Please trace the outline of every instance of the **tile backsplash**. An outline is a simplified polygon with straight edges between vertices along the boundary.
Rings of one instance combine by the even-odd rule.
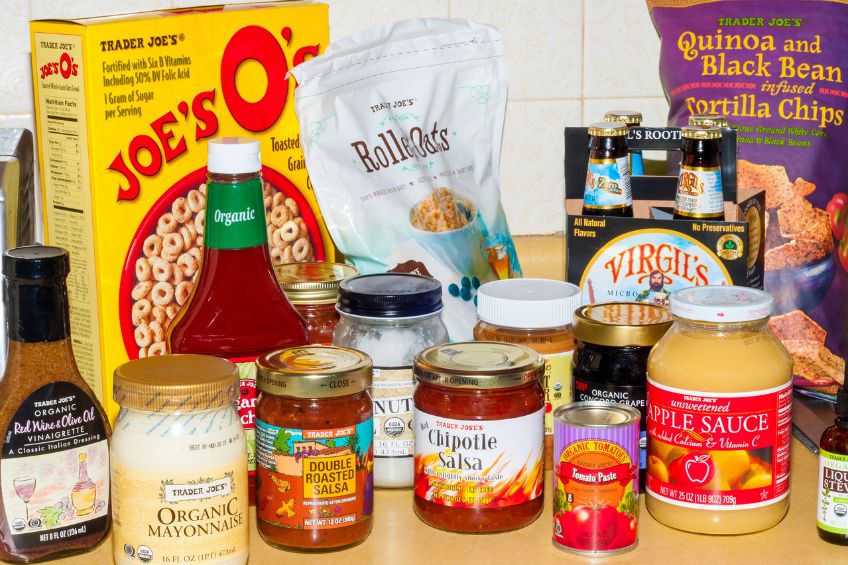
[[[563,127],[597,121],[607,109],[641,109],[648,124],[664,124],[668,109],[658,77],[659,42],[643,0],[399,0],[391,3],[380,0],[328,0],[332,40],[376,24],[414,17],[459,17],[496,25],[504,37],[510,87],[500,172],[504,206],[513,234],[546,234],[564,231]],[[0,4],[0,127],[26,127],[34,130],[28,27],[29,19],[83,17],[208,4],[202,0],[3,0]]]

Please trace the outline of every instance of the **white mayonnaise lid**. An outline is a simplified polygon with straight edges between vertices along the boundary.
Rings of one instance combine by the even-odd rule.
[[[517,278],[488,282],[479,287],[477,294],[477,316],[484,322],[504,327],[530,329],[560,327],[572,324],[574,311],[580,304],[580,292],[577,286],[567,282],[545,279]]]
[[[748,287],[715,285],[717,286],[688,287],[671,293],[669,297],[669,305],[671,313],[676,316],[690,320],[721,323],[726,322],[746,322],[767,318],[773,312],[774,300],[769,293]]]
[[[236,174],[254,173],[261,170],[260,145],[258,140],[244,137],[222,137],[209,140],[208,146],[207,170],[211,173]]]

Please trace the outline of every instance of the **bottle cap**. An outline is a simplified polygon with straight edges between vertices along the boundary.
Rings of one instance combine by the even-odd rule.
[[[438,312],[442,307],[442,285],[438,280],[420,275],[397,273],[386,273],[384,274],[360,275],[342,281],[339,287],[339,299],[337,308],[340,312],[357,316],[383,318],[395,318],[421,316]]]
[[[489,389],[512,388],[524,385],[529,382],[540,380],[544,374],[545,362],[540,354],[524,346],[498,342],[476,341],[435,345],[423,351],[414,358],[413,373],[418,382],[428,383],[450,388],[469,389]]]
[[[667,309],[659,305],[631,302],[610,302],[585,305],[576,309],[574,316],[574,335],[581,342],[610,347],[651,347],[661,339],[672,324],[672,317]]]
[[[211,173],[234,174],[240,174],[255,173],[261,171],[260,145],[258,140],[244,137],[222,137],[211,139],[208,143],[207,171]]]
[[[604,118],[604,122],[622,122],[628,125],[633,125],[637,126],[641,124],[643,117],[641,112],[629,110],[612,110],[605,113]]]
[[[526,329],[551,328],[572,325],[574,311],[580,304],[580,291],[578,287],[570,283],[555,280],[524,278],[516,278],[488,282],[479,287],[477,295],[477,315],[482,321],[499,326]]]
[[[672,314],[689,320],[719,323],[746,322],[768,318],[773,311],[774,299],[768,292],[746,287],[734,286],[711,285],[712,286],[690,287],[675,291],[669,295],[669,307]]]
[[[684,126],[681,130],[681,137],[685,139],[706,140],[721,139],[721,130],[716,127]]]
[[[273,351],[257,359],[257,387],[261,392],[279,396],[299,398],[322,398],[343,396],[358,393],[369,388],[372,383],[372,360],[366,353],[351,349],[331,346],[303,346]]]
[[[337,301],[339,284],[343,280],[359,274],[356,268],[350,265],[340,263],[318,262],[307,262],[278,265],[275,269],[278,281],[289,300],[294,304],[332,304]]]
[[[3,255],[2,272],[7,279],[20,281],[29,280],[48,280],[63,279],[68,275],[70,268],[69,253],[63,248],[39,245],[30,245],[7,250]]]
[[[729,124],[725,116],[716,114],[712,115],[690,115],[688,119],[688,126],[713,127],[719,127],[717,128],[729,127]]]
[[[588,128],[588,134],[591,136],[599,136],[610,137],[627,136],[627,125],[622,122],[599,122],[591,124]]]

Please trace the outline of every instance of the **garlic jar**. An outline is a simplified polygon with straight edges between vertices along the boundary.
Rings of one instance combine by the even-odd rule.
[[[441,317],[442,303],[440,282],[435,279],[414,274],[386,273],[353,277],[340,283],[337,309],[342,317],[334,333],[333,345],[360,350],[370,355],[374,365],[372,391],[374,414],[374,485],[378,488],[412,488],[414,476],[414,444],[412,424],[413,408],[412,399],[414,384],[412,373],[413,360],[418,353],[431,346],[448,342],[448,333]]]
[[[238,370],[234,364],[216,357],[196,355],[171,355],[142,358],[119,366],[114,373],[114,399],[121,407],[115,426],[111,447],[113,528],[113,556],[118,565],[177,563],[191,562],[206,565],[245,565],[248,557],[248,517],[247,456],[244,431],[234,405],[238,392]]]

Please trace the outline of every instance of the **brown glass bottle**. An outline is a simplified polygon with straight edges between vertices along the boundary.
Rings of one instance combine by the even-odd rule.
[[[683,156],[681,162],[674,208],[674,219],[702,219],[720,221],[724,219],[724,204],[719,155],[719,142],[721,138],[721,131],[714,127],[685,126],[681,131]]]
[[[584,192],[583,215],[601,216],[632,217],[631,172],[626,140],[627,126],[622,122],[601,123],[592,124],[588,129],[590,140],[586,182]]]
[[[28,246],[9,250],[3,256],[9,349],[8,360],[0,387],[0,432],[3,438],[0,475],[0,560],[16,562],[27,562],[86,552],[97,546],[108,534],[111,524],[109,448],[108,443],[111,432],[107,416],[77,368],[71,346],[66,279],[69,269],[68,252],[58,247]]]
[[[845,470],[848,466],[848,388],[843,386],[838,390],[835,423],[824,431],[819,444],[819,476],[817,486],[817,530],[820,538],[830,543],[841,545],[848,545],[848,507],[843,503],[836,502],[831,499],[837,497],[843,499],[848,495],[848,474]]]
[[[628,129],[641,126],[643,119],[642,113],[638,111],[628,110],[610,110],[605,113],[604,118],[604,122],[621,122],[626,124]],[[642,151],[637,149],[629,149],[631,176],[644,175],[644,167]]]

